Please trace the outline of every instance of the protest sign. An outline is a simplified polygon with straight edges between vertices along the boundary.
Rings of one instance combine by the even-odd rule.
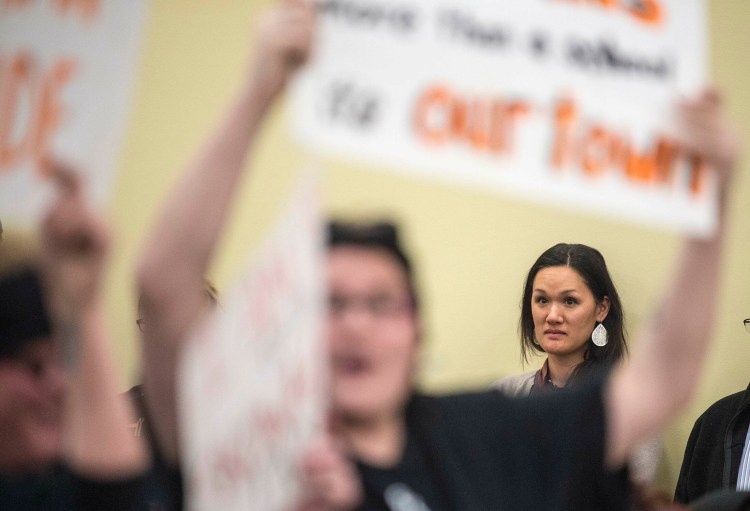
[[[190,510],[288,510],[300,495],[300,458],[315,436],[324,430],[326,351],[322,341],[322,324],[324,305],[322,226],[318,209],[317,187],[313,179],[305,177],[246,274],[220,304],[204,326],[195,333],[182,360],[179,390],[183,457]]]
[[[579,209],[674,230],[709,233],[715,222],[715,184],[698,162],[686,161],[669,138],[671,109],[680,94],[695,93],[704,83],[707,57],[704,0],[589,0],[321,0],[316,55],[294,87],[292,128],[303,142],[319,150],[417,176],[441,179],[571,209]]]
[[[0,217],[6,225],[32,226],[41,214],[49,194],[48,157],[53,156],[79,169],[84,175],[88,191],[95,202],[103,202],[108,196],[124,131],[146,12],[146,0],[0,0]]]

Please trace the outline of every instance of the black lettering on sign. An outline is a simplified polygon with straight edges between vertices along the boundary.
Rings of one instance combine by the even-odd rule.
[[[379,94],[348,81],[339,81],[334,83],[324,92],[323,103],[323,113],[326,118],[334,122],[344,124],[361,129],[366,129],[372,126],[378,121],[381,105],[381,100]]]
[[[617,73],[634,74],[661,80],[668,79],[672,73],[672,68],[667,57],[663,56],[648,56],[623,50],[614,43],[605,41],[570,40],[567,49],[568,62],[586,70],[608,71]]]
[[[402,34],[413,32],[416,26],[418,15],[415,7],[406,4],[402,5],[382,4],[374,2],[343,0],[323,0],[317,5],[321,14],[356,27],[375,29],[384,28]]]
[[[450,10],[441,12],[439,16],[439,28],[451,38],[483,48],[492,49],[502,48],[506,47],[511,40],[511,31],[505,27],[495,24],[491,24],[477,20],[470,15],[459,11]]]
[[[539,58],[547,56],[550,50],[550,44],[548,35],[540,30],[531,34],[528,41],[529,49],[533,57]]]

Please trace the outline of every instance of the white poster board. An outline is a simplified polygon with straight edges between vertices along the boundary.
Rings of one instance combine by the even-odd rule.
[[[47,160],[52,155],[79,169],[84,175],[88,192],[95,202],[101,203],[108,197],[126,124],[130,95],[136,71],[147,8],[147,0],[17,0],[0,2],[0,217],[5,225],[33,226],[41,215],[50,191]]]
[[[324,299],[323,233],[315,179],[304,178],[246,274],[220,304],[218,309],[205,326],[196,333],[182,360],[179,386],[183,463],[187,482],[188,508],[192,511],[243,511],[252,510],[287,511],[300,495],[300,460],[312,439],[323,431],[326,402],[326,351],[322,335]]]
[[[567,208],[579,209],[669,229],[708,233],[715,223],[715,195],[713,182],[700,167],[686,164],[663,133],[668,132],[671,108],[680,93],[694,93],[704,82],[707,63],[705,7],[703,0],[614,0],[610,2],[556,0],[321,0],[317,44],[314,58],[294,86],[293,127],[299,139],[313,148],[417,176],[437,178]]]

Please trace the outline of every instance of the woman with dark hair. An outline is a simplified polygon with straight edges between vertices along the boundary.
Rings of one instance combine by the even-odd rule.
[[[595,370],[611,366],[623,359],[628,350],[624,332],[622,305],[614,283],[610,276],[604,259],[599,251],[586,245],[560,243],[545,251],[531,267],[525,281],[519,325],[523,361],[528,363],[531,354],[547,353],[547,359],[540,370],[501,380],[496,384],[511,395],[525,395],[545,389],[565,387]]]
[[[498,380],[492,385],[511,397],[525,396],[539,392],[565,388],[611,368],[626,357],[628,350],[624,329],[624,314],[619,296],[602,255],[598,250],[583,244],[560,243],[543,252],[529,270],[524,286],[519,324],[521,350],[524,363],[528,363],[532,355],[546,354],[547,358],[540,369]],[[644,482],[652,482],[655,477],[662,443],[657,438],[647,442],[634,452],[629,460],[633,479]]]

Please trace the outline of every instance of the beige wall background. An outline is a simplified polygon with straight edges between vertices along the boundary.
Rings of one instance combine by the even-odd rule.
[[[323,171],[326,209],[336,214],[389,215],[401,221],[405,240],[413,253],[424,298],[426,334],[421,380],[426,389],[439,391],[484,386],[495,378],[523,371],[516,331],[523,277],[541,251],[560,241],[587,243],[602,250],[624,301],[630,334],[646,319],[670,267],[679,240],[674,235],[554,209],[544,208],[493,195],[432,182],[415,180],[346,162],[326,160],[317,162]],[[121,158],[111,215],[115,236],[114,258],[108,278],[107,305],[124,373],[131,384],[139,379],[132,272],[144,235],[165,194],[214,122],[242,75],[254,39],[254,22],[267,0],[153,0],[145,37],[141,73],[136,85],[131,122]],[[750,314],[750,164],[745,157],[744,170],[736,182],[719,317],[713,347],[694,403],[665,433],[665,454],[659,485],[672,492],[688,433],[697,415],[718,398],[746,387],[750,378],[750,334],[743,332],[741,320]],[[249,164],[254,168],[246,180],[211,277],[223,290],[271,223],[299,168],[312,160],[297,147],[287,133],[285,103],[275,110]],[[725,91],[728,107],[748,146],[750,131],[750,4],[745,0],[709,0],[713,81]],[[526,369],[537,368],[541,362],[536,361]]]

